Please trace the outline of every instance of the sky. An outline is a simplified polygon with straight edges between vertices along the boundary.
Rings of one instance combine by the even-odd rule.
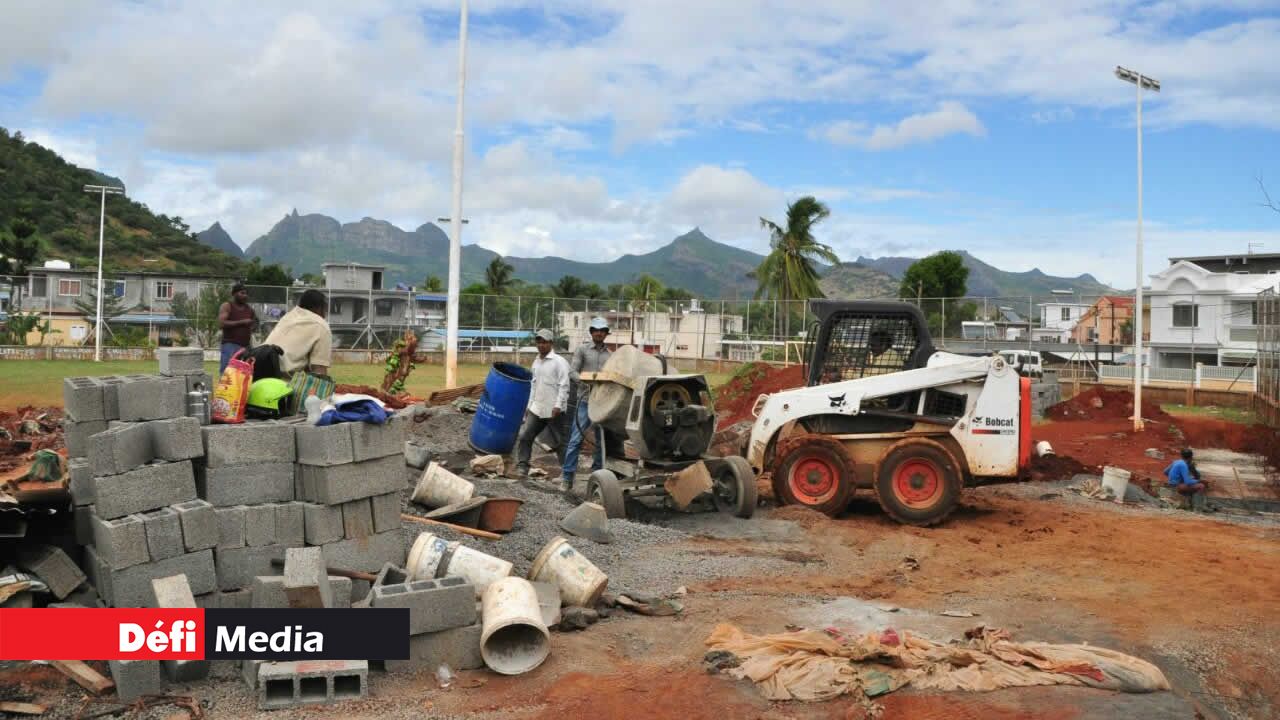
[[[1280,252],[1280,214],[1263,207],[1260,178],[1280,202],[1280,0],[917,1],[645,0],[472,0],[467,55],[463,240],[518,257],[557,255],[593,262],[656,249],[697,225],[711,238],[762,253],[769,245],[758,218],[782,219],[788,201],[812,193],[832,209],[815,234],[843,259],[964,249],[1005,270],[1039,269],[1056,276],[1089,273],[1117,287],[1134,287],[1136,216],[1136,87],[1114,77],[1119,64],[1159,79],[1163,89],[1143,96],[1145,263],[1149,275],[1173,256],[1247,251]],[[409,230],[450,213],[458,55],[459,0],[314,0],[308,3],[49,0],[5,5],[0,53],[0,125],[56,150],[70,161],[122,178],[133,198],[202,230],[217,220],[244,247],[294,209],[350,222],[374,216]]]

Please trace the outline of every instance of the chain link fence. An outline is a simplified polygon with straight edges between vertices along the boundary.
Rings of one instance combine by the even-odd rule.
[[[1267,290],[1259,294],[1257,302],[1258,314],[1257,386],[1256,395],[1258,399],[1259,416],[1270,425],[1280,428],[1280,297],[1275,290]]]

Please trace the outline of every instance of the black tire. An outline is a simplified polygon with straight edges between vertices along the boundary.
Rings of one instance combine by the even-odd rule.
[[[611,518],[626,519],[626,509],[625,498],[618,478],[611,470],[601,469],[590,474],[586,490],[586,500],[600,504],[604,507],[607,517]]]
[[[900,523],[916,526],[932,526],[945,519],[957,506],[962,488],[962,478],[949,453],[935,443],[917,440],[901,443],[890,449],[878,465],[875,483],[877,498],[884,511]]]
[[[753,515],[758,499],[755,473],[745,458],[737,456],[728,456],[719,461],[712,491],[714,504],[720,512],[732,514],[740,518],[749,518]]]
[[[846,509],[855,491],[856,475],[853,463],[839,441],[821,436],[809,436],[790,441],[782,447],[773,475],[774,493],[780,504],[799,504],[832,516]]]

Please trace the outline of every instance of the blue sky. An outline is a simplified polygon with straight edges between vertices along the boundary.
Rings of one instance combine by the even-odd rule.
[[[1093,275],[1120,287],[1132,287],[1135,201],[1134,88],[1112,76],[1117,63],[1157,76],[1165,87],[1144,101],[1147,267],[1154,272],[1170,255],[1280,250],[1280,215],[1260,207],[1259,175],[1280,198],[1280,2],[1094,0],[1053,3],[907,2],[736,0],[567,0],[545,3],[473,0],[468,61],[465,240],[522,257],[555,254],[593,261],[654,249],[695,225],[717,240],[759,251],[768,243],[756,218],[781,216],[787,200],[812,192],[834,211],[819,233],[844,258],[964,249],[1005,269]],[[201,228],[217,220],[244,246],[294,208],[351,221],[370,215],[410,228],[448,212],[457,50],[457,2],[319,1],[294,8],[275,3],[89,2],[70,0],[6,8],[9,44],[0,48],[0,123],[85,164],[122,177],[133,197]]]

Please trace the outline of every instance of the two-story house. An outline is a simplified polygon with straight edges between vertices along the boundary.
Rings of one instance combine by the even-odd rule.
[[[626,308],[604,312],[566,311],[558,313],[561,332],[568,338],[571,349],[589,340],[588,326],[592,318],[598,315],[609,322],[611,330],[608,345],[634,344],[647,352],[662,353],[669,357],[690,359],[701,358],[721,358],[725,336],[743,333],[744,329],[743,317],[739,315],[707,313],[696,299],[685,301],[674,307],[649,310]]]
[[[1071,331],[1089,308],[1089,304],[1074,302],[1050,302],[1039,305],[1041,318],[1039,326],[1032,331],[1033,339],[1043,342],[1054,342],[1058,343],[1067,342],[1071,339]]]
[[[1200,362],[1209,365],[1244,365],[1254,361],[1257,351],[1257,295],[1264,290],[1280,286],[1280,253],[1170,258],[1170,266],[1152,277],[1150,291],[1150,354],[1152,367],[1189,368]]]
[[[1069,341],[1080,344],[1126,345],[1133,342],[1134,300],[1132,296],[1107,295],[1101,297],[1088,307],[1071,330]],[[1149,326],[1144,329],[1144,335],[1148,334]]]

